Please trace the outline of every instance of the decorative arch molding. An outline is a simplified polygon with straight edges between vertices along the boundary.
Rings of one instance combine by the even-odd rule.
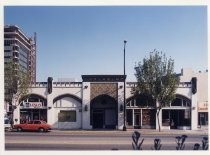
[[[92,99],[90,103],[93,104],[91,103],[95,103],[99,101],[100,102],[101,101],[102,102],[106,100],[111,101],[115,103],[117,103],[117,102],[115,98],[110,96],[106,94],[102,94],[100,95],[99,95]]]
[[[31,93],[33,94],[30,94],[26,95],[19,99],[19,104],[24,100],[29,98],[36,97],[37,97],[41,99],[46,103],[47,103],[47,101],[46,97],[43,96],[39,94]]]
[[[176,94],[175,99],[172,101],[170,106],[174,107],[173,106],[187,107],[191,107],[191,100],[187,97],[183,95],[179,94]]]
[[[147,97],[140,94],[136,95],[134,95],[129,97],[129,98],[126,99],[126,106],[137,106],[138,103],[137,102],[141,100],[144,101],[142,100],[149,100],[147,101],[151,100],[149,98],[147,99]],[[190,99],[184,95],[178,94],[175,95],[175,100],[174,101],[178,99],[180,99],[184,101],[185,101],[191,105],[191,99]]]
[[[57,101],[63,98],[68,97],[75,99],[77,101],[82,104],[82,99],[74,95],[70,94],[64,94],[60,95],[54,98],[53,100],[53,104]]]
[[[176,98],[187,99],[185,100],[191,101],[190,98],[184,95],[180,94],[176,94]],[[133,99],[137,97],[139,95],[134,95],[130,96],[130,97],[126,99],[126,103]]]
[[[126,106],[129,107],[152,107],[152,106],[154,102],[151,98],[143,94],[138,94],[134,95],[130,97],[127,99],[126,100]]]
[[[180,94],[176,94],[176,98],[184,99],[185,100],[191,103],[191,99],[188,97],[184,95]]]
[[[130,97],[126,99],[126,103],[127,103],[133,99],[136,98],[137,95],[134,95],[130,96]]]

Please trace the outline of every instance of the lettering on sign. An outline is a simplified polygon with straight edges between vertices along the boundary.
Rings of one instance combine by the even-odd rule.
[[[198,106],[198,111],[201,112],[208,112],[208,102],[200,102]]]
[[[199,110],[208,110],[207,106],[206,108],[199,108]]]
[[[42,102],[26,102],[24,105],[25,108],[42,108]]]

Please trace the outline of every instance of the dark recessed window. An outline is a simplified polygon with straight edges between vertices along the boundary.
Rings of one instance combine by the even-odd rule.
[[[70,110],[62,111],[62,109],[58,115],[58,121],[61,122],[76,122],[76,111]]]
[[[182,99],[176,98],[171,104],[171,106],[182,106]]]

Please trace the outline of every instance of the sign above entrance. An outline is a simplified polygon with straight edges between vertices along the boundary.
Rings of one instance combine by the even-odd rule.
[[[126,78],[126,74],[125,76],[123,75],[82,75],[83,82],[124,82],[124,79]]]
[[[23,105],[24,108],[43,108],[42,102],[25,102]]]

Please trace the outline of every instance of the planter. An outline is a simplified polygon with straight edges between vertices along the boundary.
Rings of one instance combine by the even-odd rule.
[[[177,129],[184,130],[191,130],[191,127],[189,126],[177,126]]]
[[[170,126],[161,126],[161,129],[166,130],[170,130]]]

